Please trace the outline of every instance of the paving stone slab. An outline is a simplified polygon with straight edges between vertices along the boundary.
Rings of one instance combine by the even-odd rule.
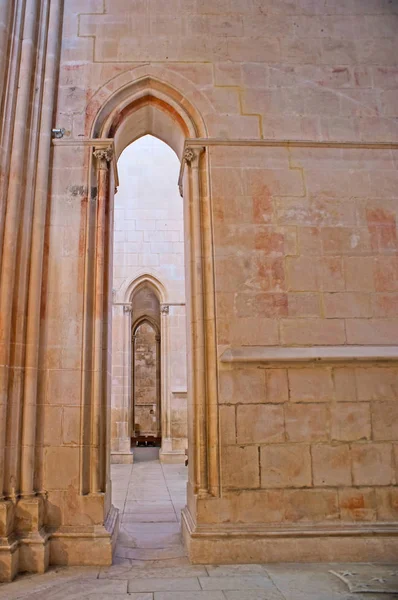
[[[106,597],[116,599],[118,595],[127,595],[127,580],[98,580],[91,582],[77,581],[71,584],[56,584],[49,589],[32,592],[28,595],[29,600],[85,600],[87,596],[92,596],[97,597],[101,594]]]
[[[211,576],[223,577],[226,576],[233,576],[245,574],[255,575],[259,575],[264,577],[268,577],[264,566],[257,564],[237,564],[235,565],[206,565],[206,569],[210,577]]]
[[[237,575],[233,577],[218,577],[198,578],[203,589],[207,591],[214,590],[245,590],[262,589],[271,591],[276,588],[267,576],[251,576]]]
[[[132,512],[124,512],[122,520],[122,524],[131,523],[162,523],[177,522],[177,518],[175,512],[165,513],[159,513],[155,511],[153,513],[149,512],[144,513]]]
[[[252,590],[228,591],[224,591],[224,593],[226,600],[285,600],[284,596],[282,596],[280,592],[275,589],[271,591],[259,590]]]
[[[331,566],[319,564],[296,564],[292,565],[286,564],[266,564],[266,571],[277,588],[285,598],[287,600],[346,600],[343,595],[347,591],[342,581],[328,572]]]
[[[141,523],[127,524],[123,523],[122,528],[130,533],[141,535],[165,534],[173,533],[174,534],[181,534],[180,524],[172,522],[170,523],[162,523],[158,524],[154,523]]]
[[[209,592],[202,591],[200,592],[158,592],[154,594],[154,600],[225,600],[225,596],[221,591]]]
[[[64,586],[71,582],[78,580],[84,582],[97,579],[99,568],[91,567],[60,567],[52,568],[42,575],[36,574],[26,574],[19,576],[11,583],[0,584],[0,600],[17,600],[21,598],[31,597],[32,593],[40,592],[43,598],[47,590],[51,590],[55,587],[60,585]]]
[[[153,600],[153,594],[150,593],[146,594],[114,594],[110,595],[109,593],[105,594],[99,593],[101,594],[94,593],[87,596],[81,597],[81,600]]]
[[[200,587],[198,579],[194,577],[195,578],[140,578],[130,579],[128,582],[128,592],[146,592],[169,591],[200,591],[201,587]]]
[[[179,558],[166,558],[151,560],[145,560],[131,559],[131,563],[133,567],[140,568],[156,568],[160,566],[165,567],[178,567],[187,566],[191,564],[187,556],[184,556]]]
[[[115,555],[122,558],[133,559],[144,561],[148,560],[149,561],[167,559],[171,559],[185,557],[186,553],[182,546],[154,549],[150,548],[129,548],[121,546],[116,546]]]
[[[99,577],[100,579],[107,578],[117,578],[119,577],[131,579],[140,578],[152,578],[156,579],[163,578],[172,578],[207,577],[207,572],[205,567],[193,565],[164,567],[157,566],[155,567],[139,567],[130,565],[129,567],[125,566],[119,569],[113,567],[105,568],[100,572]]]
[[[344,582],[347,586],[350,592],[355,593],[361,592],[366,593],[372,592],[382,594],[389,594],[393,593],[398,594],[398,565],[393,566],[373,565],[356,565],[344,570],[330,570],[330,572]]]

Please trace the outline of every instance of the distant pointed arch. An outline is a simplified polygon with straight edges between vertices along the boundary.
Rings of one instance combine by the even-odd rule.
[[[123,298],[125,303],[129,303],[131,302],[135,292],[141,287],[146,284],[153,289],[158,298],[160,303],[167,303],[167,294],[166,289],[160,279],[155,276],[147,272],[135,277],[129,281],[122,291]]]
[[[144,324],[147,324],[151,326],[155,332],[156,336],[160,336],[160,329],[158,323],[152,317],[148,315],[143,315],[145,316],[141,316],[132,323],[132,335],[135,335],[136,332],[139,327]]]

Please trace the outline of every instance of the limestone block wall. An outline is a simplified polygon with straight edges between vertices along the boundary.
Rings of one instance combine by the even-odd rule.
[[[397,4],[388,0],[311,1],[237,0],[140,0],[66,0],[62,2],[39,0],[2,1],[0,27],[1,81],[8,81],[1,103],[1,232],[2,239],[0,295],[1,386],[0,417],[0,578],[11,579],[18,570],[43,571],[49,563],[110,563],[116,520],[111,508],[108,472],[110,437],[110,325],[113,210],[112,190],[117,180],[111,154],[113,133],[120,147],[143,134],[155,133],[175,148],[186,170],[180,182],[184,195],[188,283],[187,312],[191,330],[188,346],[190,472],[183,532],[194,562],[333,559],[392,560],[397,555],[395,481],[395,370],[398,315],[396,233],[397,179]],[[66,137],[51,144],[51,127],[65,127]],[[277,503],[276,510],[263,511],[269,500]],[[184,159],[184,136],[191,150]]]
[[[360,349],[394,345],[397,338],[396,293],[397,213],[394,186],[398,154],[396,150],[370,147],[307,147],[273,148],[263,147],[210,147],[214,219],[217,327],[220,362],[219,384],[222,498],[206,503],[201,517],[208,520],[210,531],[233,521],[238,529],[255,522],[260,529],[282,524],[304,528],[310,523],[331,527],[333,523],[391,523],[397,519],[396,402],[398,371],[385,354],[385,361],[368,361]],[[339,551],[355,553],[355,544],[347,542]],[[247,558],[251,552],[233,548],[233,553]],[[342,355],[343,347],[350,347],[351,357]],[[311,550],[303,543],[303,555],[311,556]]]
[[[271,523],[328,522],[390,522],[396,519],[397,492],[396,487],[396,395],[397,369],[393,367],[310,366],[269,368],[262,366],[241,367],[223,372],[221,378],[221,418],[223,469],[226,494],[222,501],[221,521],[228,522],[230,512],[238,514],[241,522]]]

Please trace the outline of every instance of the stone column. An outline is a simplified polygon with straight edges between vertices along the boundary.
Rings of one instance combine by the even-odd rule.
[[[0,6],[0,88],[2,92],[2,99],[0,103],[0,222],[0,262],[2,257],[4,228],[6,206],[13,139],[14,128],[15,124],[14,119],[18,95],[21,52],[23,40],[23,32],[25,21],[25,14],[26,0],[1,0]]]
[[[34,495],[35,491],[34,475],[36,432],[36,416],[40,326],[40,308],[42,287],[44,242],[48,189],[51,142],[51,133],[55,92],[55,86],[60,40],[60,26],[62,14],[62,0],[51,2],[44,88],[42,102],[42,114],[38,155],[33,218],[32,237],[26,336],[26,364],[24,384],[24,396],[22,430],[21,491],[22,495],[28,497]]]
[[[191,240],[190,265],[191,309],[191,337],[192,363],[195,367],[195,371],[190,375],[193,388],[190,392],[193,403],[193,413],[195,438],[192,442],[195,455],[194,466],[194,491],[199,497],[208,495],[208,455],[206,399],[207,394],[206,387],[206,366],[204,324],[204,286],[203,257],[201,241],[201,234],[202,224],[199,163],[204,147],[187,147],[184,153],[183,159],[189,168],[189,211]]]
[[[161,357],[161,337],[159,333],[155,334],[156,350],[156,399],[156,413],[157,425],[156,432],[157,438],[161,436],[162,427],[161,418],[162,420],[161,399],[161,395],[160,397],[161,389],[161,374],[160,370],[161,364],[160,365]]]
[[[93,366],[93,386],[91,424],[92,428],[91,437],[91,449],[90,466],[91,470],[90,485],[90,492],[94,494],[105,491],[105,450],[106,444],[105,433],[106,429],[104,405],[104,396],[106,391],[103,384],[105,364],[103,342],[106,292],[104,284],[105,264],[106,224],[105,220],[106,204],[109,198],[109,164],[113,157],[113,151],[111,147],[105,148],[100,147],[94,150],[93,154],[97,162],[97,182],[98,186],[97,197],[96,226],[96,245],[94,291],[94,326],[93,349],[94,353]]]
[[[131,450],[131,435],[133,419],[133,391],[131,385],[132,376],[131,371],[134,358],[134,338],[136,337],[131,335],[131,319],[132,307],[129,305],[123,305],[123,312],[121,312],[122,306],[116,306],[120,311],[117,318],[123,321],[122,328],[118,322],[119,328],[123,333],[121,342],[117,334],[118,343],[124,344],[117,347],[117,351],[122,350],[123,382],[123,400],[121,406],[112,404],[111,416],[112,420],[112,438],[111,464],[131,464],[133,461],[133,453]]]
[[[23,201],[24,181],[21,175],[25,170],[25,155],[28,138],[27,133],[28,125],[29,105],[31,101],[32,71],[34,72],[36,31],[39,3],[32,0],[28,3],[24,29],[24,43],[22,48],[20,68],[20,83],[16,109],[13,143],[11,154],[7,208],[4,230],[3,252],[0,279],[0,313],[1,321],[0,362],[2,366],[0,387],[2,396],[0,400],[0,490],[8,495],[12,492],[12,486],[16,487],[17,483],[6,482],[6,476],[9,472],[9,467],[5,460],[6,423],[10,424],[11,418],[9,411],[18,407],[8,407],[7,411],[11,339],[12,333],[11,328],[16,270],[17,245]],[[6,445],[10,447],[10,439]]]
[[[0,581],[12,580],[19,568],[19,543],[15,535],[15,506],[18,498],[19,484],[19,475],[18,468],[20,452],[19,444],[21,397],[17,396],[11,401],[10,386],[13,359],[12,352],[15,347],[15,339],[12,324],[14,309],[15,291],[17,286],[16,263],[18,244],[18,237],[21,227],[21,216],[23,209],[25,186],[25,181],[21,174],[26,173],[25,164],[29,138],[29,108],[32,101],[32,87],[36,56],[36,42],[39,2],[33,0],[27,4],[24,20],[20,22],[19,34],[24,33],[16,42],[19,47],[20,56],[19,72],[15,64],[14,78],[18,85],[18,95],[12,99],[15,109],[15,119],[10,121],[7,140],[2,140],[7,146],[6,156],[1,165],[2,203],[5,216],[2,234],[2,248],[0,276],[0,440]],[[21,19],[25,13],[19,6]],[[16,381],[21,377],[18,371]]]
[[[172,452],[171,427],[170,416],[170,401],[169,368],[169,313],[170,309],[168,304],[163,304],[160,309],[161,317],[161,347],[160,351],[161,363],[161,416],[162,444],[159,456],[162,462],[171,462],[168,459]]]
[[[7,67],[8,57],[8,48],[11,35],[13,11],[13,4],[12,0],[0,0],[0,89],[5,90],[5,84]]]
[[[40,124],[32,223],[32,231],[27,299],[26,347],[22,413],[20,497],[17,509],[17,526],[21,538],[20,569],[44,573],[49,563],[48,533],[44,529],[45,515],[45,496],[42,492],[41,479],[38,475],[40,470],[36,464],[37,412],[37,400],[40,334],[40,312],[42,288],[44,245],[48,191],[51,144],[51,135],[60,43],[60,30],[63,1],[58,0],[49,4],[50,9],[48,27],[48,34]]]
[[[0,64],[0,82],[7,82],[0,116],[2,137],[1,142],[0,186],[1,202],[5,216],[3,228],[0,232],[1,259],[0,280],[0,425],[0,580],[9,580],[19,571],[42,572],[47,568],[49,559],[48,538],[44,525],[44,497],[38,493],[35,460],[37,428],[36,418],[38,351],[40,335],[40,316],[44,230],[46,218],[52,122],[60,36],[60,25],[63,0],[29,0],[13,3],[1,1],[0,48],[7,59]]]
[[[136,338],[136,334],[131,334],[131,387],[130,404],[130,408],[128,417],[130,421],[131,433],[135,436],[135,376],[134,378],[135,372],[135,358]]]

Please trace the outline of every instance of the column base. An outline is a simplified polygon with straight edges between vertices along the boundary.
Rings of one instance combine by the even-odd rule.
[[[63,527],[52,533],[50,545],[50,565],[87,566],[108,566],[112,564],[112,557],[116,542],[119,529],[119,511],[112,505],[104,525],[98,525],[87,528],[77,527]]]
[[[123,452],[112,452],[111,454],[111,458],[110,460],[111,464],[132,464],[134,460],[134,456],[132,451],[131,453],[131,451],[127,453]]]
[[[15,532],[18,538],[20,547],[19,552],[19,561],[18,568],[19,572],[43,573],[47,570],[49,563],[49,535],[44,526],[45,512],[45,498],[39,494],[31,494],[33,495],[22,496],[17,503],[15,511]]]
[[[7,582],[12,580],[18,572],[43,573],[47,570],[49,563],[49,536],[42,524],[44,502],[41,496],[33,496],[28,498],[21,498],[16,505],[10,501],[0,503],[0,530],[3,535],[0,539],[0,582]]]
[[[6,537],[0,538],[0,583],[12,582],[19,570],[19,543],[15,536]]]
[[[46,530],[41,524],[44,503],[42,498],[38,496],[30,498],[22,498],[16,506],[10,501],[0,502],[0,583],[12,581],[19,572],[44,573],[50,564],[57,565],[84,565],[107,566],[112,564],[112,557],[118,535],[119,525],[119,512],[112,504],[104,525],[96,525],[89,527],[63,527],[51,532]],[[13,531],[15,524],[18,528]]]
[[[0,503],[0,582],[8,582],[12,580],[18,572],[19,556],[19,542],[17,537],[13,531],[14,518],[15,514],[15,504],[9,500],[2,500]]]
[[[49,568],[50,548],[49,540],[50,536],[43,527],[40,531],[31,533],[19,538],[19,551],[18,572],[25,572],[42,574]]]
[[[161,463],[168,464],[184,464],[186,459],[185,451],[181,450],[168,451],[164,451],[161,449],[159,453],[159,459]]]
[[[393,523],[378,523],[362,525],[357,524],[333,525],[306,524],[302,526],[271,527],[259,525],[234,525],[212,524],[196,525],[187,507],[182,512],[182,530],[184,542],[187,548],[190,561],[195,564],[239,564],[289,562],[396,562],[398,554],[398,525]]]

